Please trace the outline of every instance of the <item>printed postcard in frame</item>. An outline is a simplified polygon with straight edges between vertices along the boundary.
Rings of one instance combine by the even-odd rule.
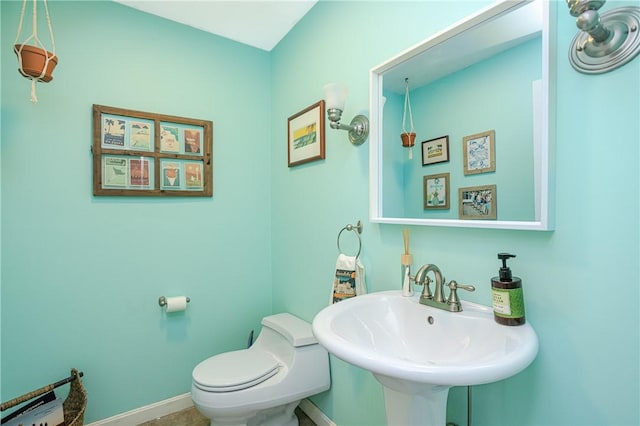
[[[291,167],[325,158],[325,104],[324,99],[308,107],[288,118],[288,142],[287,146],[288,156],[288,167]]]
[[[160,165],[161,163],[161,189],[174,191],[183,189],[183,180],[182,164],[174,159],[162,159]]]

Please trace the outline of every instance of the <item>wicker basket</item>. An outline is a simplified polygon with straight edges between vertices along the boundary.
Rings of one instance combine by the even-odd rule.
[[[82,426],[87,402],[87,395],[78,372],[76,369],[72,369],[71,374],[76,376],[76,379],[71,382],[69,393],[63,404],[65,426]]]
[[[0,405],[0,411],[10,408],[34,398],[52,390],[57,387],[70,382],[70,390],[67,397],[63,403],[64,426],[82,426],[87,400],[87,396],[81,380],[82,374],[75,369],[71,369],[71,377],[43,387],[34,391],[13,399]]]

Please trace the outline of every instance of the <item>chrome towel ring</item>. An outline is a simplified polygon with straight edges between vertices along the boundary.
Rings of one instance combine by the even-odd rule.
[[[344,254],[340,246],[340,239],[341,235],[345,230],[350,231],[354,231],[358,239],[358,249],[357,253],[355,257],[358,258],[361,252],[362,244],[360,236],[361,232],[362,234],[363,227],[362,223],[359,219],[356,225],[348,224],[339,231],[337,238],[337,247],[340,254]]]

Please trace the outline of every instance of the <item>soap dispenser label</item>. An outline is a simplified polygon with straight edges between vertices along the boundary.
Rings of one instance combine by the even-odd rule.
[[[495,313],[506,315],[511,315],[511,311],[510,296],[508,291],[503,291],[492,289],[493,299],[493,308]]]
[[[494,314],[507,318],[519,318],[524,317],[524,304],[522,288],[508,289],[500,289],[492,288]]]

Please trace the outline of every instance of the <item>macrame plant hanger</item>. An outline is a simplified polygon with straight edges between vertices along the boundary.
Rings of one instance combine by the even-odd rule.
[[[405,96],[403,113],[403,117],[401,138],[403,147],[409,148],[409,159],[412,160],[412,147],[414,146],[416,134],[415,135],[409,92],[409,87],[408,78],[405,78]],[[407,132],[406,127],[406,123],[407,111],[409,112],[410,130],[411,131]]]
[[[58,58],[55,54],[55,43],[47,1],[48,0],[42,0],[44,7],[52,48],[52,52],[47,51],[44,45],[37,35],[37,0],[33,0],[32,27],[32,34],[21,43],[19,41],[22,31],[26,8],[27,4],[27,0],[23,0],[18,28],[15,42],[14,43],[14,51],[18,58],[19,67],[18,70],[20,74],[32,81],[31,88],[31,102],[37,103],[36,88],[36,82],[48,82],[52,80],[52,72],[57,63]]]

